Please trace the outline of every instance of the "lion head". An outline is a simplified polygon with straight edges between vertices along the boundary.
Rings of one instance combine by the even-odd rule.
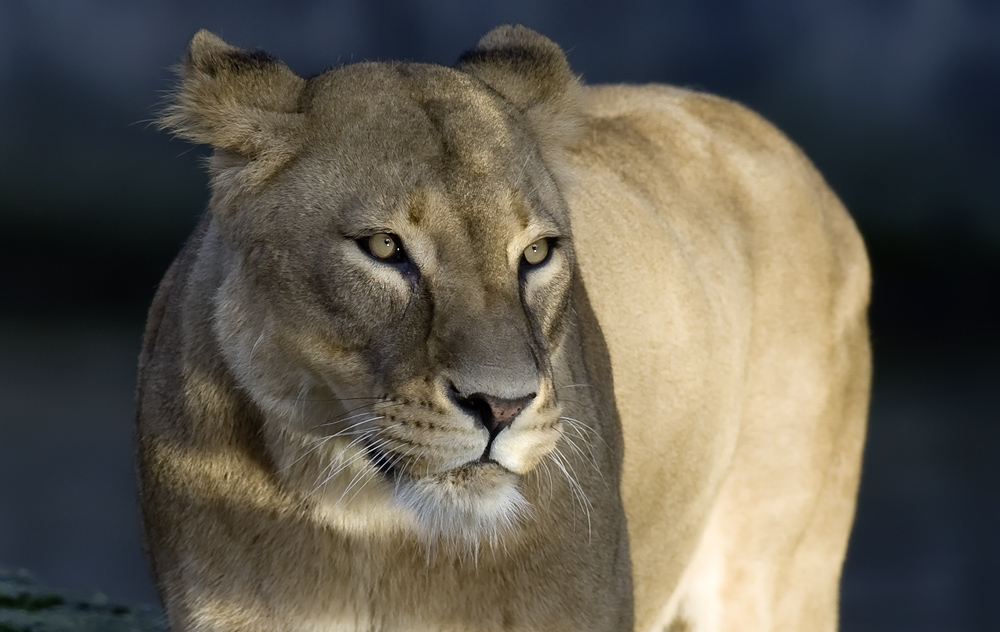
[[[563,434],[556,370],[566,334],[574,259],[572,235],[562,194],[561,153],[575,131],[578,83],[557,45],[524,27],[503,27],[490,33],[453,68],[413,63],[364,63],[337,68],[305,81],[269,55],[237,49],[204,30],[193,39],[177,91],[161,122],[181,137],[215,147],[210,161],[212,226],[202,248],[210,250],[220,282],[212,313],[212,327],[228,370],[264,415],[268,448],[284,484],[321,509],[381,515],[387,524],[411,523],[426,533],[479,537],[512,525],[528,509],[522,482],[547,459],[558,461],[557,444]]]

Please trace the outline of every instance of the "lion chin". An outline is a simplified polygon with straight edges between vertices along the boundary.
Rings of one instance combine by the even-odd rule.
[[[427,541],[439,539],[475,545],[482,543],[495,544],[528,516],[530,505],[518,488],[518,476],[494,462],[482,462],[476,461],[444,472],[415,479],[399,478],[395,491],[396,501],[415,517],[419,534]]]

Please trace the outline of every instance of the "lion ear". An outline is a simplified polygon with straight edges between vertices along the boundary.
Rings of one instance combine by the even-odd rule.
[[[306,82],[273,57],[260,51],[247,51],[232,46],[208,31],[202,29],[191,40],[186,58],[179,69],[179,84],[158,121],[160,127],[192,142],[208,144],[246,159],[259,176],[272,173],[296,153],[302,140],[303,115],[298,110],[299,97]]]
[[[523,112],[530,128],[545,153],[562,149],[573,140],[581,124],[581,85],[576,75],[572,72],[563,50],[548,38],[526,27],[519,25],[505,25],[493,29],[482,38],[475,48],[465,53],[459,58],[457,68],[478,78]]]

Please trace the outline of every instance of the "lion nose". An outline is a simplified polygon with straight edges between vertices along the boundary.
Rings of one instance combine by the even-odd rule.
[[[475,393],[466,397],[456,396],[456,400],[460,407],[469,412],[486,428],[490,435],[491,439],[511,424],[516,416],[535,399],[536,394],[532,393],[516,399],[505,399],[482,393]]]

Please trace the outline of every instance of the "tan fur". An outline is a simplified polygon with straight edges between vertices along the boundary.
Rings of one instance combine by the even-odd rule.
[[[669,87],[581,87],[556,44],[523,27],[500,27],[489,34],[452,69],[431,65],[367,63],[338,68],[304,82],[271,57],[234,49],[206,31],[195,36],[163,125],[184,138],[213,145],[211,209],[162,282],[150,312],[138,385],[138,469],[149,554],[173,631],[490,630],[830,630],[836,627],[838,581],[854,507],[870,380],[866,317],[869,276],[863,245],[847,213],[803,155],[770,125],[735,103]],[[482,409],[489,397],[525,402],[511,424],[490,439]],[[369,236],[394,234],[407,258],[388,264],[364,251]],[[550,238],[551,256],[535,268],[524,267],[521,252],[540,238]]]

